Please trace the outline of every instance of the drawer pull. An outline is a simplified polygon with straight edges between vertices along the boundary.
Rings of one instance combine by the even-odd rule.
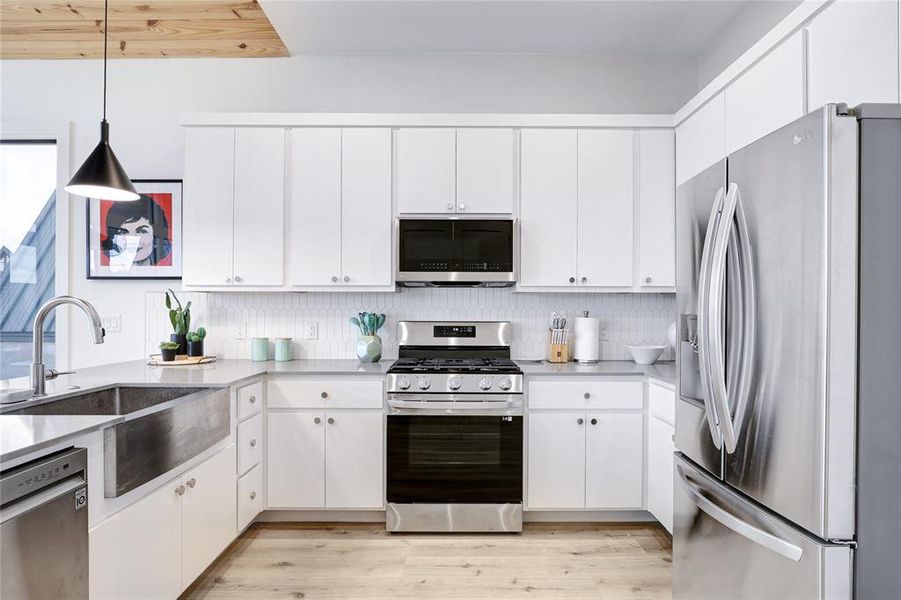
[[[328,393],[326,391],[322,391],[320,394],[320,396],[322,399],[326,399],[328,397]]]
[[[256,492],[251,492],[249,496],[250,498],[250,500],[255,500],[256,496]]]
[[[596,418],[592,418],[590,422],[593,425],[597,425],[597,420]]]
[[[255,447],[257,442],[256,441],[255,439],[251,439],[249,443],[250,447]]]
[[[194,488],[196,485],[196,479],[194,478],[190,478],[186,483],[186,485],[190,488]]]
[[[316,424],[320,424],[321,422],[321,418],[319,417],[315,417],[314,419],[314,423]]]
[[[327,420],[329,424],[333,424],[335,423],[335,419],[333,417],[329,417]]]
[[[585,392],[583,396],[586,400],[590,399],[591,395],[589,392]]]
[[[256,397],[255,395],[251,395],[249,398],[249,402],[253,405],[256,401]]]
[[[577,424],[580,425],[582,425],[584,422],[583,418],[578,418],[577,420]]]

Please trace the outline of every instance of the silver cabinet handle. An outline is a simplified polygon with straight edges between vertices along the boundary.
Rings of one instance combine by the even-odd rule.
[[[582,277],[581,278],[581,283],[587,283],[588,279],[588,278],[584,276]]]
[[[576,281],[575,277],[571,277],[573,276],[569,277],[569,283],[574,283]]]
[[[251,448],[255,447],[257,443],[255,439],[251,439],[249,443],[249,444]]]
[[[236,283],[240,283],[243,281],[241,277],[236,275],[234,279]]]
[[[459,209],[462,211],[466,210],[466,206],[465,203],[463,203],[459,205]]]
[[[232,281],[231,277],[227,277],[225,281],[226,281],[227,284],[231,284],[232,282]]]
[[[179,485],[175,490],[176,495],[181,496],[185,493],[185,486],[183,485]]]
[[[650,276],[646,276],[644,279],[644,282],[647,283],[651,283],[652,279]]]
[[[328,421],[329,424],[333,424],[335,423],[335,419],[332,417],[328,417],[327,421]]]
[[[797,562],[801,560],[803,553],[803,549],[768,532],[742,520],[719,506],[700,491],[695,483],[689,480],[681,466],[677,466],[677,471],[682,488],[695,505],[709,516],[724,526],[749,540],[790,560]]]
[[[332,275],[331,280],[333,283],[338,281],[338,277],[337,276],[333,276]]]
[[[451,203],[447,203],[446,208],[449,211],[453,211],[454,209],[454,205]]]
[[[196,484],[196,479],[192,477],[192,478],[187,481],[186,484],[189,488],[194,488]]]
[[[350,277],[346,275],[343,277],[343,281],[345,282],[349,282],[350,281]]]
[[[326,399],[328,397],[328,393],[326,391],[322,391],[320,394],[320,395],[322,399]]]
[[[589,392],[585,392],[583,396],[585,400],[590,399],[591,395]]]
[[[584,419],[583,418],[579,418],[578,417],[577,422],[578,425],[582,425],[584,423]]]
[[[315,417],[314,419],[314,423],[316,424],[320,424],[321,422],[321,418],[319,417]]]
[[[249,398],[249,402],[253,405],[256,401],[256,397],[255,395],[251,395]]]
[[[250,500],[255,500],[256,496],[256,492],[254,492],[252,491],[249,496]]]
[[[597,420],[596,418],[592,418],[590,421],[591,424],[593,425],[597,425]]]

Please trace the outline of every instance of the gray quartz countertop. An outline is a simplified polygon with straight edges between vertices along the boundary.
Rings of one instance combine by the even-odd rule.
[[[515,360],[526,376],[533,375],[580,375],[603,376],[645,376],[673,386],[676,384],[677,376],[675,362],[662,362],[651,365],[639,365],[631,361],[603,361],[591,364],[567,363],[552,363],[542,360]]]

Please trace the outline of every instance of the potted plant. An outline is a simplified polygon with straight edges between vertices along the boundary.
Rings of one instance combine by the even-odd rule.
[[[348,320],[358,327],[362,334],[357,343],[356,352],[359,359],[363,362],[377,362],[381,359],[382,342],[381,338],[377,335],[377,331],[385,324],[386,316],[383,314],[379,314],[363,312],[358,314],[358,317],[352,317]]]
[[[187,354],[187,340],[186,336],[190,329],[190,321],[191,317],[190,312],[191,302],[189,301],[183,306],[172,289],[166,291],[165,304],[168,311],[169,319],[174,332],[170,337],[171,341],[178,343],[177,354]],[[177,308],[173,308],[172,303],[173,299]]]
[[[189,332],[186,337],[187,341],[187,355],[193,357],[200,357],[204,356],[204,350],[203,341],[206,335],[206,331],[204,327],[200,327],[195,331]]]
[[[179,342],[169,341],[163,341],[159,345],[163,362],[170,362],[175,360],[179,346]]]

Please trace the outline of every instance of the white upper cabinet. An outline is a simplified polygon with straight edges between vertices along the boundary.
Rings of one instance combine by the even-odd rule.
[[[386,128],[340,129],[336,128],[292,129],[291,204],[292,237],[290,253],[291,285],[299,288],[320,289],[324,286],[379,287],[393,287],[391,264],[392,234],[391,188],[391,130]]]
[[[864,102],[887,103],[898,102],[899,65],[898,44],[898,3],[883,1],[861,1],[839,0],[820,13],[808,28],[808,73],[809,79],[808,110],[814,110],[828,103],[846,103],[851,107]]]
[[[312,128],[291,130],[291,232],[291,285],[317,286],[336,285],[341,274],[341,128]]]
[[[804,98],[804,63],[803,32],[799,31],[786,40],[725,89],[726,154],[731,153],[759,139],[803,115],[805,111]]]
[[[724,96],[721,92],[680,124],[676,130],[676,178],[678,186],[726,156],[725,111]]]
[[[521,265],[520,286],[570,286],[576,283],[577,234],[577,132],[573,130],[534,129],[521,131]]]
[[[284,281],[285,138],[284,130],[273,128],[238,128],[235,133],[234,204],[234,282],[239,285],[256,286],[281,286]]]
[[[513,129],[458,129],[456,133],[456,211],[460,213],[509,214],[513,212],[515,171],[515,135]]]
[[[639,257],[638,284],[643,287],[675,287],[675,178],[674,135],[671,130],[648,130],[639,132],[638,188]]]
[[[633,134],[632,130],[583,130],[578,132],[578,212],[576,226],[578,243],[577,276],[579,285],[598,286],[630,287],[633,279]]]
[[[188,128],[185,133],[185,158],[184,195],[191,200],[183,203],[183,281],[185,285],[225,286],[231,284],[233,276],[233,241],[232,234],[234,223],[233,199],[234,195],[234,179],[230,174],[234,172],[235,150],[235,130],[231,128]]]
[[[184,238],[183,281],[185,286],[213,287],[226,286],[282,286],[284,279],[284,181],[285,175],[284,130],[276,128],[190,128],[186,131],[184,196],[191,199],[184,203]]]
[[[398,213],[446,213],[455,211],[456,199],[455,183],[456,179],[456,133],[454,129],[424,128],[422,129],[400,129],[396,131],[395,140],[396,207]]]

